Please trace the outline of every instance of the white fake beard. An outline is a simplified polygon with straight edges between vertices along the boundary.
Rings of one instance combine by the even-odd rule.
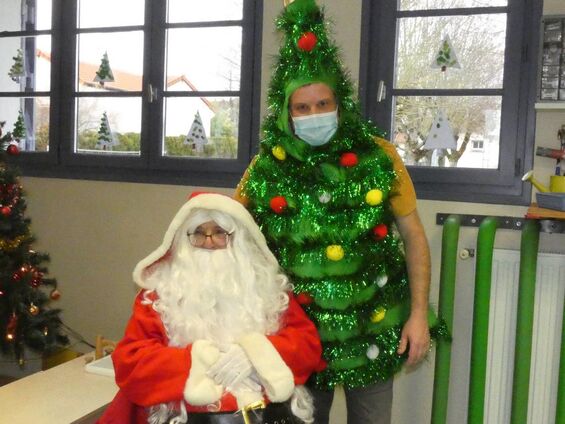
[[[160,314],[169,338],[169,345],[181,347],[200,339],[210,340],[220,344],[235,342],[244,335],[253,332],[267,334],[278,331],[279,326],[278,319],[281,312],[286,308],[288,299],[285,293],[285,286],[276,271],[257,263],[262,261],[261,255],[249,260],[249,255],[235,255],[232,249],[223,249],[211,250],[196,248],[188,252],[187,258],[175,257],[170,264],[161,266],[151,278],[156,280],[156,290],[158,298],[152,306]]]

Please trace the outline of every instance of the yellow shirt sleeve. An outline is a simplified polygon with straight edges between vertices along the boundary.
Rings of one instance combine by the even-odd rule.
[[[256,155],[252,160],[241,179],[236,188],[234,194],[233,198],[240,203],[246,207],[247,207],[249,203],[249,199],[245,196],[243,192],[243,188],[245,185],[249,177],[249,172],[255,163],[259,155]]]
[[[395,147],[393,144],[382,138],[377,137],[376,142],[385,152],[389,156],[393,163],[393,168],[397,175],[397,180],[390,194],[389,198],[394,216],[406,216],[416,210],[416,195],[413,183],[404,164]]]

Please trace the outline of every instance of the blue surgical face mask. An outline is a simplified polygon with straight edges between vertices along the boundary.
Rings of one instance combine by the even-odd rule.
[[[338,122],[338,115],[337,110],[325,113],[296,117],[292,117],[295,135],[310,145],[315,147],[324,145],[330,140],[337,130]]]

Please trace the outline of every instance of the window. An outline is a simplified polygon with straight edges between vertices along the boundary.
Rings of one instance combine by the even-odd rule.
[[[235,185],[246,167],[257,144],[259,90],[259,43],[262,2],[250,0],[219,0],[212,2],[189,2],[182,0],[75,0],[10,0],[7,13],[0,17],[0,43],[2,50],[13,53],[2,59],[0,82],[0,120],[7,120],[6,130],[10,131],[21,109],[27,134],[20,142],[21,154],[16,158],[25,175],[220,186]],[[15,83],[9,67],[19,70],[17,55],[24,57],[22,74]]]
[[[380,127],[388,131],[390,138],[407,165],[420,198],[447,200],[521,204],[530,203],[530,186],[522,184],[521,177],[532,163],[534,128],[534,111],[538,29],[541,7],[541,0],[399,0],[380,2],[364,1],[360,95],[366,114]]]
[[[33,1],[10,1],[8,6],[3,5],[0,17],[0,30],[6,32],[0,34],[0,50],[2,54],[0,61],[0,121],[7,122],[3,131],[12,132],[21,150],[36,152],[46,152],[48,148],[51,95],[51,65],[41,61],[40,55],[50,57],[52,40],[51,17],[51,7],[46,0],[35,0]]]

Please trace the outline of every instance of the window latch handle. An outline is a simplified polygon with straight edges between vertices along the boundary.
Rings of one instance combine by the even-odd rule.
[[[386,85],[384,81],[380,79],[377,91],[377,102],[380,102],[386,99]]]
[[[158,89],[154,87],[153,86],[152,84],[148,84],[148,91],[149,99],[149,103],[152,103],[158,100]]]

